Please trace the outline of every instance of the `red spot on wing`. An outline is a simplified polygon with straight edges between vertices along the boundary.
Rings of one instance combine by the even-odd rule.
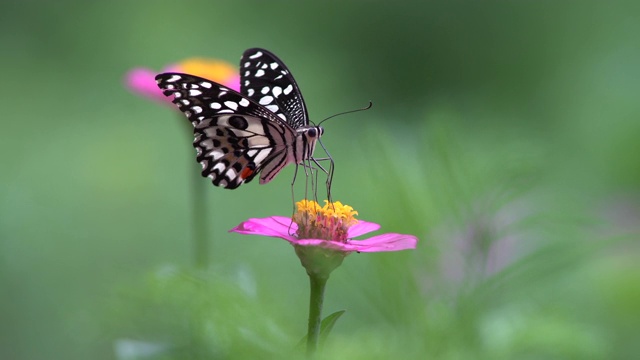
[[[248,168],[250,167],[245,167],[240,174],[240,176],[242,179],[246,179],[247,178],[253,174],[254,174],[254,169]]]

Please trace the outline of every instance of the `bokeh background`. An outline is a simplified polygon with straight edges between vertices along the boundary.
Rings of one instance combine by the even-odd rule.
[[[229,1],[6,1],[0,3],[1,84],[0,93],[0,359],[165,359],[300,358],[298,343],[306,331],[308,280],[291,247],[285,241],[226,233],[246,218],[291,213],[291,166],[269,185],[249,184],[234,191],[205,186],[207,238],[206,266],[196,266],[193,237],[192,171],[197,171],[188,134],[174,110],[134,94],[123,85],[126,72],[137,66],[159,69],[191,56],[213,57],[237,64],[244,49],[261,46],[279,55],[296,75],[313,121],[374,102],[373,109],[328,120],[324,141],[336,161],[333,197],[355,207],[362,219],[381,223],[384,231],[416,234],[421,239],[416,251],[350,255],[329,281],[324,314],[346,310],[324,347],[323,357],[334,359],[432,358],[437,359],[629,359],[640,355],[640,254],[638,242],[640,211],[640,7],[638,2],[540,1],[345,1],[341,2]]]

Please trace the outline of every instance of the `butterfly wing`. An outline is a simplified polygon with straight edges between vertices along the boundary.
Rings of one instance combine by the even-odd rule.
[[[291,73],[282,61],[268,50],[254,48],[245,51],[241,59],[241,93],[273,112],[281,119],[285,121],[294,129],[309,125],[307,109],[301,93]]]
[[[266,183],[273,179],[282,168],[294,160],[289,150],[289,145],[295,142],[296,132],[271,111],[240,94],[220,84],[192,75],[177,73],[164,73],[155,77],[158,85],[166,96],[173,96],[172,102],[184,113],[194,126],[194,146],[197,152],[197,160],[202,166],[202,175],[210,178],[214,185],[232,189],[252,180],[262,170],[261,183]]]

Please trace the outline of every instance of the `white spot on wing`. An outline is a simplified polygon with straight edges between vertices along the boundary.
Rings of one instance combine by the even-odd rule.
[[[221,173],[225,168],[225,163],[224,165],[221,161],[214,166],[212,170],[215,171],[217,170]]]
[[[255,59],[262,56],[264,54],[260,51],[259,51],[253,55],[252,55],[248,58]]]
[[[212,84],[207,82],[201,82],[200,85],[205,88],[211,88],[212,86]]]
[[[210,105],[211,108],[214,109],[219,109],[221,108],[221,104],[216,102],[212,102]]]
[[[261,150],[259,154],[254,158],[254,163],[259,164],[261,164],[264,159],[268,156],[271,151],[271,149],[267,148],[268,149]]]
[[[275,113],[278,112],[279,108],[277,105],[267,105],[266,108]]]
[[[244,67],[249,67],[251,63],[249,62],[245,62],[244,65]]]
[[[289,84],[283,91],[284,94],[287,95],[293,90],[293,88],[291,84]]]
[[[211,139],[206,139],[204,140],[199,142],[199,145],[204,148],[208,150],[210,150],[214,148],[213,144],[213,140]]]
[[[272,92],[275,97],[279,97],[277,96],[281,95],[282,91],[281,87],[277,86],[275,86],[272,91]]]
[[[248,96],[253,96],[254,92],[255,93],[254,89],[247,89],[247,92]]]
[[[174,82],[180,80],[181,80],[182,77],[178,75],[173,75],[168,79],[165,81],[170,82]]]
[[[251,121],[253,122],[250,122],[246,130],[251,134],[264,135],[264,128],[261,122],[257,122]],[[251,138],[253,139],[260,138],[255,136]]]
[[[273,101],[273,97],[268,95],[263,97],[259,100],[259,102],[261,105],[265,105],[269,104]]]
[[[199,90],[191,89],[189,91],[189,95],[192,96],[198,96],[202,94],[203,93]]]
[[[278,66],[279,65],[275,62],[274,62],[270,64],[270,68],[273,70],[275,70]]]
[[[233,168],[229,167],[225,173],[227,178],[233,181],[237,176],[237,173]]]
[[[280,113],[276,114],[283,120],[285,121],[287,120],[284,114]]]
[[[250,102],[246,99],[243,98],[239,103],[239,105],[245,107],[249,106]]]
[[[211,157],[215,160],[216,160],[222,157],[224,154],[221,150],[217,149],[213,149],[215,150],[210,151],[207,155]]]
[[[248,137],[247,141],[249,146],[255,148],[263,148],[267,147],[271,145],[271,142],[268,137],[264,136],[250,136],[252,137]]]
[[[260,77],[264,75],[265,73],[265,71],[261,69],[260,69],[256,71],[255,77]]]
[[[193,106],[192,109],[196,114],[198,114],[202,112],[203,111],[202,107],[198,106]]]
[[[268,86],[266,86],[262,88],[261,91],[262,94],[266,94],[269,93],[270,89]]]
[[[235,102],[231,101],[225,101],[224,104],[229,108],[233,110],[236,110],[238,106],[239,105]]]

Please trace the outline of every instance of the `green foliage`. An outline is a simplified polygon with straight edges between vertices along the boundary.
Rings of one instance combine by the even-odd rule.
[[[216,57],[235,63],[244,49],[258,45],[276,52],[292,68],[315,120],[374,101],[373,109],[327,121],[323,141],[336,161],[333,197],[357,209],[362,219],[381,223],[384,232],[414,233],[420,239],[417,250],[398,253],[349,255],[328,281],[324,312],[348,309],[325,342],[319,359],[576,359],[629,359],[640,353],[636,332],[640,322],[639,234],[640,214],[640,177],[636,143],[640,135],[638,2],[360,2],[320,3],[264,2],[224,3],[192,0],[180,2],[6,2],[0,3],[3,75],[0,102],[0,359],[164,359],[303,358],[294,346],[307,327],[308,279],[290,246],[281,240],[252,238],[226,232],[246,218],[291,213],[290,168],[265,187],[252,183],[233,191],[206,187],[210,268],[194,270],[190,197],[193,150],[172,110],[130,93],[122,84],[125,71],[140,66],[159,70],[171,62],[194,56]]]
[[[345,310],[341,310],[333,313],[326,317],[321,321],[320,330],[320,335],[319,342],[321,348],[325,344],[338,319],[347,311]],[[304,349],[307,339],[306,334],[298,343],[296,347],[299,349]]]

